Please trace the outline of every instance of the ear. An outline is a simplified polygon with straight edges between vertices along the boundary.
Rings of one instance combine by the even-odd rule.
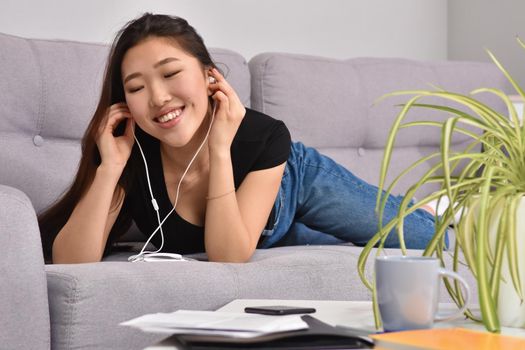
[[[205,78],[207,83],[208,91],[208,96],[211,96],[214,92],[209,88],[210,84],[214,84],[216,81],[216,79],[212,76],[210,74],[208,69],[206,70],[205,71]]]

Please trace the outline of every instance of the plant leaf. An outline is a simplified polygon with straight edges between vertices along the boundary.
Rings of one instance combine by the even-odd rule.
[[[503,204],[503,208],[500,217],[497,231],[495,241],[496,251],[494,260],[494,264],[490,279],[491,289],[491,294],[493,298],[496,302],[498,301],[499,287],[501,279],[501,270],[503,258],[503,254],[506,243],[507,220],[505,219],[508,211],[509,197],[503,199],[505,203]]]
[[[489,167],[485,182],[481,188],[480,207],[478,217],[478,227],[476,241],[478,255],[476,253],[476,265],[478,270],[477,281],[478,285],[479,301],[484,324],[487,330],[491,332],[499,332],[500,330],[499,319],[496,310],[494,301],[490,292],[490,287],[488,281],[488,275],[485,257],[486,246],[485,248],[486,241],[485,238],[488,230],[487,225],[488,219],[486,213],[490,192],[491,181],[494,171],[494,167]]]
[[[378,187],[379,189],[377,198],[376,203],[376,211],[378,210],[382,195],[387,172],[390,162],[396,135],[397,135],[399,127],[402,121],[410,109],[411,104],[417,101],[421,96],[416,96],[411,99],[399,114],[394,123],[389,134],[386,144],[380,173],[380,178]],[[382,212],[379,217],[379,227],[382,228]]]
[[[506,70],[492,53],[490,50],[486,50],[488,54],[492,60],[500,70],[505,75],[507,79],[512,85],[518,94],[525,100],[525,93],[512,77]]]
[[[523,292],[522,292],[520,279],[518,266],[519,266],[518,262],[517,231],[516,223],[517,219],[518,207],[519,203],[522,199],[523,195],[519,193],[510,200],[510,204],[508,209],[506,218],[507,222],[507,250],[508,258],[509,270],[512,280],[514,287],[518,295],[523,303]]]

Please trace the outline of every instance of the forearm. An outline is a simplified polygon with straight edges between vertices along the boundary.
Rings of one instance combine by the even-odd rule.
[[[121,173],[117,170],[99,167],[96,172],[93,182],[85,195],[83,196],[74,209],[70,217],[58,234],[53,244],[53,263],[76,263],[100,261],[102,257],[107,240],[109,232],[106,228],[108,217],[117,183]]]
[[[231,160],[229,152],[225,152],[221,154],[214,154],[210,153],[210,175],[206,213],[205,226],[205,247],[210,261],[237,262],[246,262],[251,256],[255,246],[251,240],[241,215],[235,192],[233,173]]]

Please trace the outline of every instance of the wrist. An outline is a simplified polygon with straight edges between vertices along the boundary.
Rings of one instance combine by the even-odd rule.
[[[229,147],[228,149],[210,149],[209,151],[210,163],[219,162],[224,162],[231,161],[231,155]]]
[[[117,182],[121,175],[122,175],[123,169],[122,167],[106,165],[102,164],[97,167],[96,174],[97,175],[103,176],[105,178],[111,178],[116,180]]]

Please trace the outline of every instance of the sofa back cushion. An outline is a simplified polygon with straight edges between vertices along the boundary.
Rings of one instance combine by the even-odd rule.
[[[107,45],[56,40],[38,40],[21,38],[0,33],[0,149],[0,184],[9,185],[27,193],[38,213],[57,199],[70,185],[76,172],[80,156],[80,142],[84,132],[95,110],[101,90],[102,78],[109,49]],[[210,49],[213,58],[239,94],[241,99],[246,105],[250,105],[250,78],[247,63],[242,56],[232,51],[220,49]]]
[[[433,85],[458,92],[467,93],[476,88],[484,87],[507,88],[505,78],[494,65],[488,63],[468,62],[428,62],[391,58],[363,58],[340,60],[295,54],[265,53],[254,57],[249,62],[252,78],[252,107],[284,121],[290,130],[293,139],[315,147],[370,183],[378,184],[382,156],[390,128],[400,110],[398,105],[409,101],[409,96],[397,96],[376,102],[384,94],[400,90],[431,89]],[[413,129],[402,130],[397,139],[388,180],[393,179],[394,175],[425,154],[437,151],[441,135],[437,128]],[[401,181],[395,192],[402,193],[425,171],[432,167],[430,162],[420,167],[410,176]],[[407,120],[424,119],[443,120],[443,113],[425,110],[418,113],[409,113]],[[492,96],[479,97],[501,111],[504,105]],[[467,137],[457,137],[453,141],[457,148],[467,141]],[[418,194],[425,194],[436,188],[427,188]],[[428,97],[425,102],[439,102]]]

